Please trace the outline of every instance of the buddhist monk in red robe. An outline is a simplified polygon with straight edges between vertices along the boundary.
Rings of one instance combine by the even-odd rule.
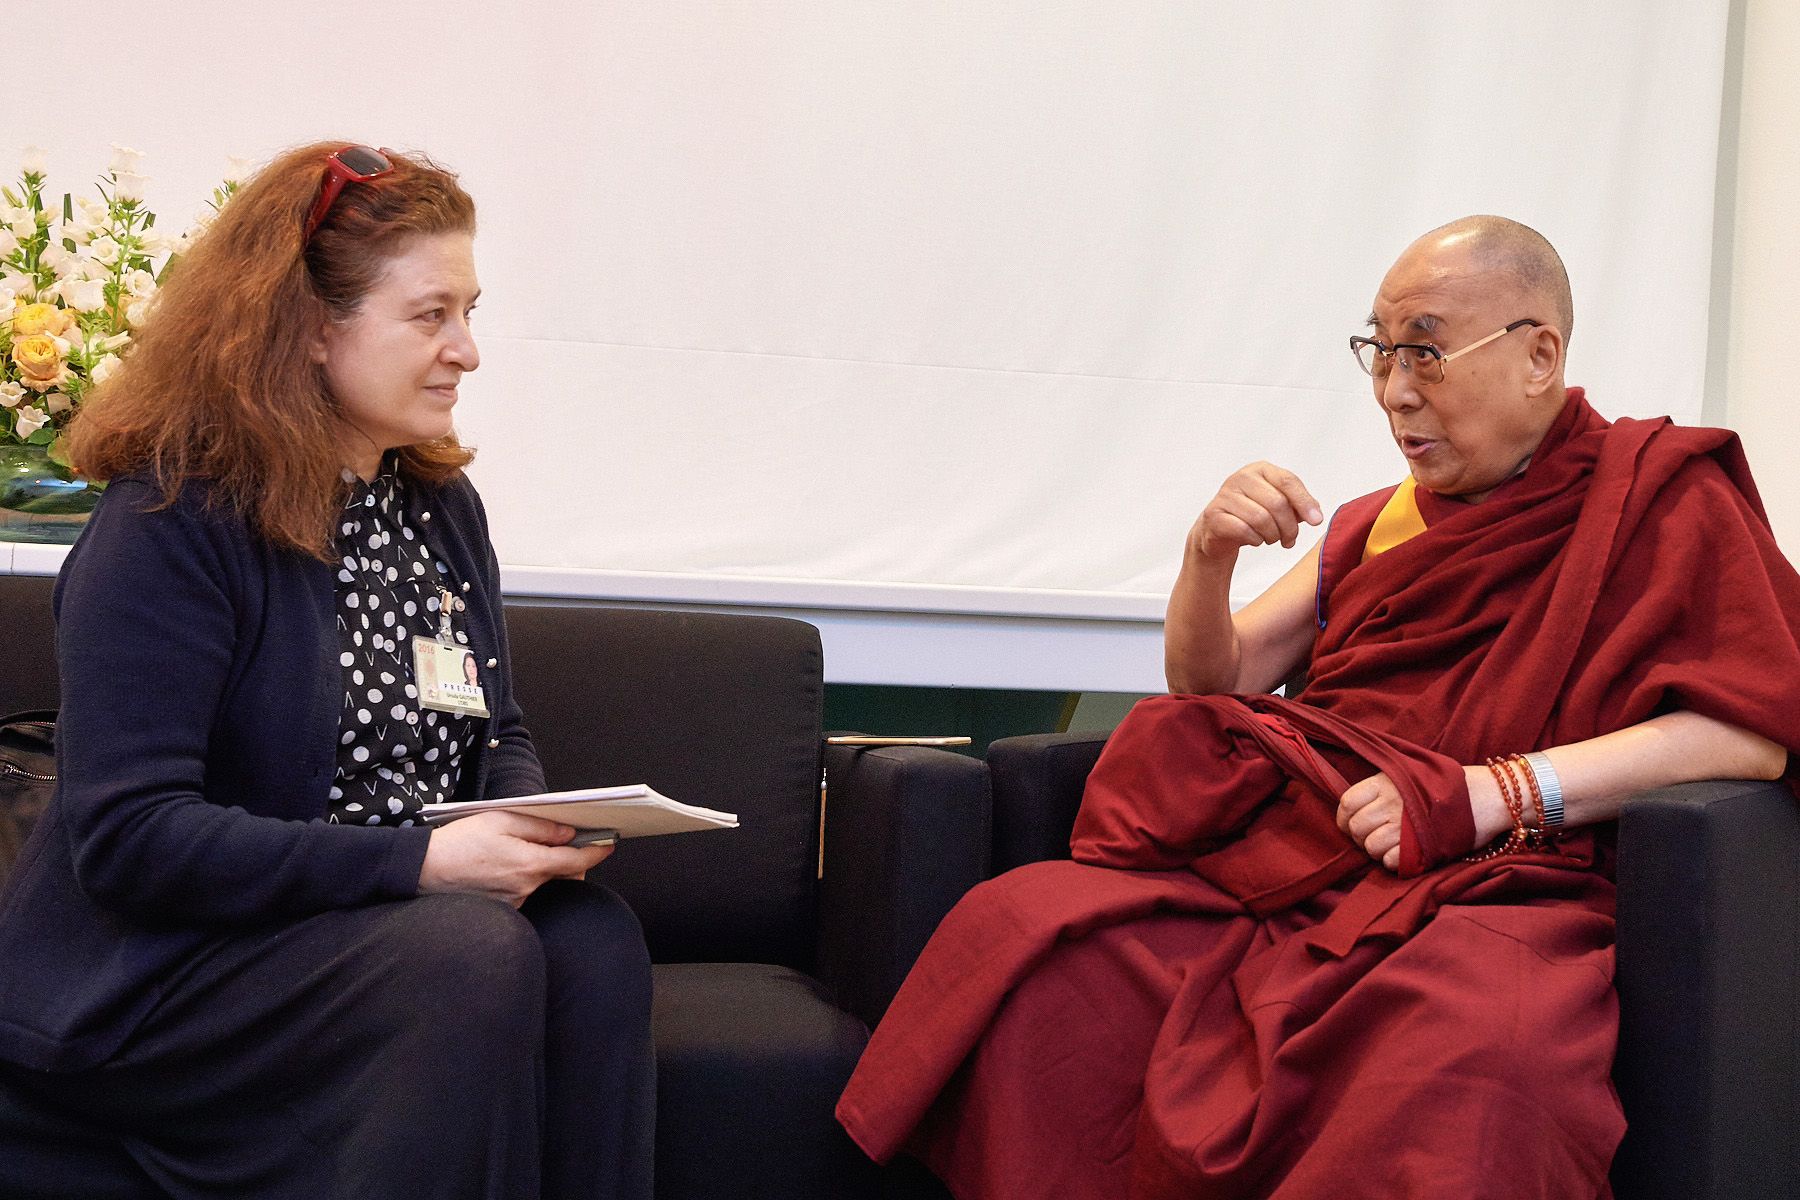
[[[878,1028],[839,1105],[839,1119],[873,1158],[915,1152],[964,1200],[983,1198],[1601,1198],[1625,1122],[1609,1078],[1614,1052],[1612,825],[1626,796],[1679,781],[1781,778],[1800,739],[1800,579],[1776,548],[1734,434],[1652,420],[1604,420],[1563,377],[1573,309],[1563,264],[1542,236],[1510,220],[1476,216],[1433,231],[1408,248],[1383,279],[1357,352],[1409,477],[1397,486],[1339,507],[1318,546],[1261,597],[1232,614],[1228,587],[1240,552],[1296,539],[1326,514],[1293,472],[1259,462],[1230,477],[1190,530],[1166,622],[1168,695],[1142,702],[1114,734],[1089,780],[1067,861],[1029,865],[980,886],[947,917]],[[1309,682],[1293,701],[1267,693],[1303,669]]]

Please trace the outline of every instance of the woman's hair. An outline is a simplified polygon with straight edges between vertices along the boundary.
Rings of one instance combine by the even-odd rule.
[[[328,321],[348,320],[411,236],[475,231],[474,203],[452,175],[426,159],[388,153],[395,169],[375,180],[345,185],[309,243],[303,243],[302,227],[327,175],[326,158],[347,143],[330,141],[283,153],[244,185],[170,272],[120,369],[84,401],[69,429],[69,454],[80,473],[100,480],[147,467],[172,503],[187,480],[206,480],[219,500],[236,506],[266,539],[329,560],[335,516],[344,496],[341,410],[313,353]],[[399,450],[401,470],[433,484],[451,477],[474,457],[453,435]]]

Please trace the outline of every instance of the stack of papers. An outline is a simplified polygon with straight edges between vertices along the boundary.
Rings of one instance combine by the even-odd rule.
[[[738,827],[737,815],[677,802],[642,784],[638,784],[496,799],[426,805],[421,812],[426,821],[440,823],[484,811],[511,810],[556,821],[583,830],[613,829],[623,838]]]

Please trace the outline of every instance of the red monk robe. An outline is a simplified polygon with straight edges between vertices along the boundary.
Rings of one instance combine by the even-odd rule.
[[[1655,421],[1606,422],[1574,390],[1526,472],[1475,507],[1420,493],[1411,532],[1399,502],[1370,536],[1394,489],[1344,506],[1329,526],[1321,560],[1320,627],[1299,704],[1272,697],[1160,697],[1141,703],[1114,735],[1088,783],[1069,862],[1032,864],[981,886],[946,918],[876,1032],[837,1109],[848,1132],[877,1160],[914,1150],[962,1197],[1174,1198],[1601,1197],[1624,1122],[1609,1078],[1616,1038],[1610,826],[1571,831],[1549,850],[1468,863],[1474,831],[1461,764],[1588,739],[1673,710],[1692,710],[1800,748],[1800,580],[1775,547],[1734,435]],[[1337,794],[1378,768],[1395,780],[1406,807],[1399,873],[1376,867],[1335,828]]]

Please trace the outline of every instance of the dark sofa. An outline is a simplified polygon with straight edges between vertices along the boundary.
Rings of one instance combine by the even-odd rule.
[[[960,895],[986,874],[990,828],[986,769],[979,760],[935,750],[824,748],[821,740],[822,654],[817,629],[800,621],[526,601],[507,605],[516,687],[552,788],[643,781],[680,800],[739,813],[741,829],[628,842],[595,876],[628,898],[644,923],[656,971],[655,1026],[659,1076],[657,1195],[670,1199],[875,1197],[894,1185],[857,1151],[832,1118],[832,1106],[868,1036],[933,927]],[[119,1151],[77,1138],[67,1122],[0,1092],[0,1197],[29,1197],[48,1178],[80,1179],[83,1200],[158,1195]],[[0,576],[0,609],[14,635],[8,673],[0,682],[0,715],[57,704],[47,577]],[[830,780],[821,856],[821,776]]]

